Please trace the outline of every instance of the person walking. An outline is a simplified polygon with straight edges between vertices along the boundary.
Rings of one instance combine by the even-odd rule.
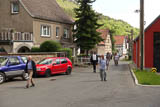
[[[114,60],[116,66],[118,66],[119,56],[117,53],[115,53]]]
[[[108,69],[109,63],[111,59],[111,55],[108,51],[106,55],[107,67],[107,71]]]
[[[34,87],[35,85],[33,81],[33,77],[32,79],[33,75],[33,73],[36,73],[36,65],[34,61],[33,61],[31,56],[29,56],[27,60],[25,71],[28,73],[28,78],[26,88],[29,88],[30,86],[30,84],[32,84],[31,87]]]
[[[95,52],[94,52],[91,57],[90,59],[91,63],[93,66],[93,72],[96,73],[96,66],[98,62],[98,57]]]
[[[107,76],[106,72],[106,68],[108,68],[107,65],[108,67],[107,63],[107,59],[104,59],[104,55],[102,55],[99,61],[99,63],[100,75],[101,81],[106,81],[106,74]]]

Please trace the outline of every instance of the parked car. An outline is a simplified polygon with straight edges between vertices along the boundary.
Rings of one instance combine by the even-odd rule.
[[[25,68],[26,64],[25,61],[26,57],[16,56],[1,56],[0,59],[0,84],[2,83],[7,79],[13,78],[16,77],[22,77],[23,80],[26,80],[28,77],[27,73],[25,73]]]
[[[72,71],[72,63],[68,58],[62,57],[50,57],[46,58],[40,61],[36,66],[37,70],[36,75],[48,77],[52,75],[53,74],[64,73],[68,75],[70,75]]]

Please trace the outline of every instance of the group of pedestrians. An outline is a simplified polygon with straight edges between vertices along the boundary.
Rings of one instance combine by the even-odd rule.
[[[106,78],[107,74],[106,72],[109,68],[109,65],[110,59],[111,61],[113,56],[114,61],[116,66],[118,66],[119,55],[116,53],[112,56],[113,55],[112,54],[108,52],[105,56],[103,55],[102,55],[98,57],[98,55],[96,55],[95,51],[91,56],[90,60],[93,66],[93,72],[96,73],[96,68],[97,64],[99,64],[99,68],[101,81],[106,81],[107,80],[107,76]]]
[[[112,61],[112,55],[111,53],[107,53],[106,56],[102,55],[99,57],[97,57],[99,56],[95,54],[97,53],[93,53],[91,56],[90,60],[93,66],[93,72],[96,73],[96,67],[98,63],[99,65],[100,75],[101,81],[105,81],[107,80],[106,75],[107,77],[106,70],[110,69],[109,68],[109,63],[111,59]],[[26,88],[33,87],[35,87],[35,84],[32,77],[33,77],[33,75],[36,71],[36,65],[34,61],[33,61],[31,56],[28,56],[26,66],[25,71],[28,75],[27,83]],[[116,66],[118,65],[119,55],[116,53],[115,53],[113,58]]]

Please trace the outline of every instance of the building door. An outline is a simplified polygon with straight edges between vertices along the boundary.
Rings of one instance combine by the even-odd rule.
[[[156,67],[159,73],[160,71],[160,32],[154,32],[154,57],[153,55],[154,59],[154,67]]]

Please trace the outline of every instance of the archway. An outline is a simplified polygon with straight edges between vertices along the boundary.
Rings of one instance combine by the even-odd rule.
[[[19,47],[18,53],[25,53],[30,52],[30,49],[28,47],[24,46],[20,48]]]
[[[5,53],[6,53],[6,51],[2,46],[0,49],[0,52]]]

